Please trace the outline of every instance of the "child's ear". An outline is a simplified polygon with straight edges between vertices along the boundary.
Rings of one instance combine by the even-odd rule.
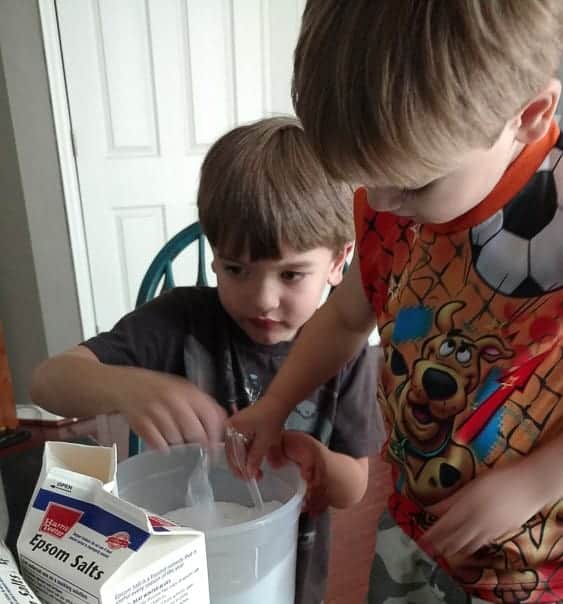
[[[529,101],[517,117],[516,127],[517,127],[516,139],[520,142],[526,144],[532,143],[542,138],[547,132],[553,119],[561,93],[561,83],[558,79],[552,78],[548,84],[542,91]]]
[[[342,281],[343,275],[343,270],[347,260],[353,249],[354,245],[351,241],[345,245],[343,249],[336,253],[332,261],[327,281],[330,286],[335,287]]]

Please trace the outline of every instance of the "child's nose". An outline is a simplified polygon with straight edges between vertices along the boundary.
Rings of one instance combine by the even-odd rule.
[[[276,309],[279,305],[279,293],[276,286],[271,280],[265,279],[257,281],[254,294],[254,302],[257,312],[262,315],[272,310]]]

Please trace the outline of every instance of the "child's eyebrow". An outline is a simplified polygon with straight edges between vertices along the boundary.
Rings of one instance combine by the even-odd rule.
[[[285,264],[281,264],[280,268],[287,271],[296,271],[296,272],[305,270],[309,269],[314,265],[309,261],[298,262]]]
[[[227,256],[219,255],[218,254],[218,258],[222,261],[241,265],[245,264],[244,262],[238,259],[232,258]]]

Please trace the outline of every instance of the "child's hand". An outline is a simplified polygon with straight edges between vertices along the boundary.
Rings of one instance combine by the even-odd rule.
[[[198,443],[205,447],[222,441],[227,414],[217,402],[183,377],[141,369],[119,367],[121,385],[117,403],[118,410],[126,416],[132,429],[152,448],[166,449],[170,445],[180,444],[185,442]]]
[[[271,447],[280,444],[281,433],[285,419],[277,412],[278,405],[267,397],[263,397],[255,404],[237,413],[230,418],[228,423],[233,430],[243,435],[247,443],[246,473],[241,473],[229,447],[226,448],[227,458],[232,471],[241,478],[259,478],[261,462]]]
[[[299,466],[302,478],[307,484],[307,490],[303,510],[313,515],[317,515],[325,511],[329,505],[327,482],[327,472],[326,463],[323,453],[324,445],[308,434],[295,431],[287,431],[282,434],[281,447],[272,447],[268,454],[268,460],[274,468],[280,467],[290,460]]]
[[[426,509],[440,519],[426,532],[421,543],[424,548],[444,557],[454,567],[460,561],[468,558],[483,546],[491,544],[506,534],[516,530],[532,517],[548,502],[542,501],[541,492],[534,488],[537,477],[527,475],[528,467],[517,463],[507,467],[490,470],[480,477],[468,483],[453,495],[439,503]]]

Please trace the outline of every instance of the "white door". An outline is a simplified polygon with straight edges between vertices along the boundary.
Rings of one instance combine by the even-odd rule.
[[[73,132],[97,331],[109,329],[118,318],[133,308],[140,281],[154,254],[172,235],[197,218],[195,203],[200,165],[207,148],[218,136],[235,125],[274,113],[291,113],[290,88],[292,56],[305,0],[56,0],[61,44]],[[195,255],[186,255],[180,276],[187,285],[195,281]]]

